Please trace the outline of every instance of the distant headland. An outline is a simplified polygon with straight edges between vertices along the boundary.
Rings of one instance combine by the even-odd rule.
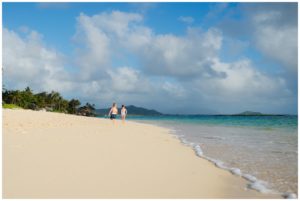
[[[142,107],[138,107],[133,105],[128,105],[130,106],[126,106],[126,108],[128,112],[129,115],[133,115],[148,116],[152,116],[165,115],[153,109],[147,109]],[[110,109],[111,108],[106,108],[102,109],[96,109],[95,111],[96,115],[101,116],[107,115]]]

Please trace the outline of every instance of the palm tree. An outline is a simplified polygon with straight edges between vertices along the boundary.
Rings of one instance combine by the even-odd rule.
[[[51,108],[56,108],[56,105],[60,96],[61,95],[57,92],[53,91],[49,94],[48,93],[47,100],[48,106],[53,107]]]
[[[36,104],[37,104],[39,108],[45,108],[47,103],[47,94],[46,92],[42,92],[34,95],[36,100]]]
[[[24,91],[21,92],[22,99],[21,104],[22,107],[32,109],[36,109],[36,100],[34,95],[33,94],[32,90],[28,87],[26,87]]]
[[[63,99],[61,103],[61,111],[64,111],[62,112],[67,113],[67,111],[69,103],[67,100]]]
[[[64,99],[59,95],[58,97],[57,95],[56,102],[57,106],[57,110],[61,111],[61,107]]]
[[[27,86],[25,89],[25,91],[27,94],[31,94],[32,95],[33,94],[31,89],[29,89],[31,88]]]
[[[19,90],[15,90],[17,91],[11,91],[10,95],[9,96],[11,100],[11,103],[14,104],[18,105],[20,106],[22,99],[22,98],[21,94]]]
[[[79,100],[73,99],[69,101],[68,110],[69,113],[74,114],[75,114],[78,106],[80,106],[80,104],[81,104]]]

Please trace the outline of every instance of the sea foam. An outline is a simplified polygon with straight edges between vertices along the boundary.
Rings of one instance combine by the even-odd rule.
[[[185,137],[182,133],[178,133],[178,130],[174,129],[169,133],[171,134],[176,138],[180,140],[181,143],[192,148],[197,156],[207,160],[213,163],[217,167],[226,170],[230,172],[234,175],[242,177],[250,182],[247,186],[247,188],[248,188],[258,191],[262,193],[279,194],[281,194],[283,198],[293,199],[297,198],[297,195],[293,193],[280,193],[275,191],[268,188],[268,183],[264,181],[258,179],[250,174],[244,173],[238,168],[232,167],[227,167],[225,163],[223,161],[212,158],[205,155],[200,145],[199,144],[187,141]],[[223,138],[221,137],[210,137],[204,136],[207,138],[212,139],[223,140]]]
[[[240,176],[244,178],[250,182],[252,182],[247,185],[247,187],[258,191],[262,193],[275,193],[276,195],[276,192],[272,190],[267,187],[267,182],[260,180],[259,180],[255,177],[249,174],[243,174],[241,170],[238,168],[227,167],[224,163],[224,162],[219,160],[208,157],[204,155],[204,153],[199,144],[197,144],[192,146],[191,146],[195,152],[195,154],[199,157],[203,158],[213,163],[219,168],[229,171],[234,175]],[[177,138],[183,143],[183,144],[189,146],[195,143],[190,143],[181,136]],[[294,194],[287,194],[284,196],[283,194],[283,197],[288,198],[294,198],[297,196]]]
[[[196,155],[200,157],[203,156],[203,152],[200,146],[201,145],[196,144],[198,145],[196,145],[193,147],[196,154]]]

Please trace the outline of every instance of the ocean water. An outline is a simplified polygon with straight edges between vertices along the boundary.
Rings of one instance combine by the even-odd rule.
[[[152,117],[140,116],[128,117],[128,120],[132,120],[140,122],[153,124],[166,127],[172,130],[171,134],[180,139],[182,143],[194,149],[196,155],[210,161],[219,167],[232,172],[232,173],[245,178],[249,181],[248,187],[255,189],[263,193],[278,193],[285,197],[295,198],[298,194],[298,116],[221,116],[201,115],[185,116],[175,115],[173,116],[158,116]]]

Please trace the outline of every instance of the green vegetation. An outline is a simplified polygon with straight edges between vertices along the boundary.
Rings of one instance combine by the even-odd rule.
[[[81,102],[76,99],[72,99],[69,101],[63,98],[58,92],[52,91],[51,93],[43,92],[34,94],[28,86],[24,91],[16,90],[8,90],[3,87],[2,96],[2,108],[20,108],[36,110],[43,110],[63,113],[74,114],[88,116],[95,116],[95,106],[88,103],[80,108]]]
[[[17,109],[22,108],[14,104],[3,104],[3,108],[12,109]]]

